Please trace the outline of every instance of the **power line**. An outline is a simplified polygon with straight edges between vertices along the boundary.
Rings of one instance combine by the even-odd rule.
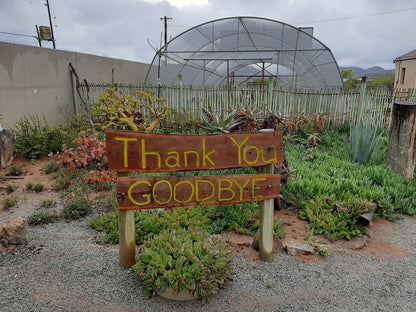
[[[305,22],[296,22],[291,24],[307,24],[325,22],[338,21],[342,20],[346,20],[350,19],[368,17],[377,16],[389,14],[393,14],[395,13],[407,11],[416,10],[416,7],[411,7],[413,8],[409,8],[397,10],[382,12],[371,14],[355,16],[353,16],[338,18],[322,20],[318,20]]]
[[[0,31],[0,33],[5,34],[19,36],[29,37],[33,38],[37,38],[36,36],[21,34],[6,32]]]

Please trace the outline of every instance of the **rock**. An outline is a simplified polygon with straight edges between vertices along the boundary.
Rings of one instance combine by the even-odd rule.
[[[363,247],[368,245],[368,244],[371,240],[369,236],[365,235],[360,235],[362,236],[351,238],[353,239],[349,240],[342,241],[342,247],[346,249],[355,250],[363,248]]]
[[[283,252],[284,250],[283,244],[282,243],[279,238],[275,235],[273,237],[273,252],[276,253]],[[257,233],[253,238],[252,246],[254,250],[259,251],[259,233]]]
[[[298,255],[302,255],[315,254],[314,248],[311,246],[305,243],[295,243],[297,244],[290,245],[286,245],[285,248],[288,254],[293,256]]]
[[[3,238],[7,243],[7,244],[20,245],[24,245],[28,244],[26,225],[25,221],[22,217],[18,216],[9,220],[8,222],[3,225],[1,231]]]

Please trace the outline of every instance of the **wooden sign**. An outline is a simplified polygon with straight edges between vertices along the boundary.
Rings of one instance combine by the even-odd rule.
[[[107,153],[110,170],[118,172],[117,191],[119,206],[119,235],[120,265],[125,268],[130,268],[135,262],[135,226],[134,209],[165,208],[184,206],[222,204],[229,204],[256,201],[260,201],[259,251],[261,259],[271,262],[273,258],[273,198],[279,197],[280,189],[280,175],[274,174],[274,164],[283,162],[285,158],[282,132],[237,133],[212,135],[170,135],[113,130],[106,130]],[[167,172],[241,168],[246,167],[259,167],[260,174],[246,175],[175,177],[147,177],[133,178],[127,176],[129,172]]]
[[[160,208],[168,208],[186,206],[241,203],[245,202],[260,201],[278,197],[280,192],[280,175],[274,174],[258,174],[252,175],[213,176],[177,177],[151,177],[135,178],[123,177],[118,179],[117,184],[117,191],[120,210]]]
[[[120,172],[165,172],[220,169],[244,167],[255,167],[284,162],[284,155],[283,136],[281,132],[250,133],[241,133],[210,135],[170,135],[111,130],[106,130],[106,137],[107,151],[110,170]]]

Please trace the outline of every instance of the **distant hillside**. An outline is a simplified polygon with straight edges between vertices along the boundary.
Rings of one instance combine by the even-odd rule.
[[[363,76],[370,77],[379,77],[394,76],[394,74],[395,70],[393,69],[386,70],[382,67],[376,66],[366,69],[360,68],[362,67],[356,67],[352,66],[350,67],[340,67],[341,71],[345,69],[353,69],[354,76],[358,78]]]

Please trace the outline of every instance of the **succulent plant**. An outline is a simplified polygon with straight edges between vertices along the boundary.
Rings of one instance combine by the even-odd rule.
[[[205,108],[202,108],[202,117],[205,124],[201,126],[202,128],[214,133],[214,132],[229,133],[231,129],[241,124],[241,120],[239,117],[237,110],[232,110],[231,112],[227,113],[222,110],[219,112],[212,112]]]
[[[180,229],[164,231],[144,243],[142,250],[133,269],[138,275],[142,281],[143,289],[145,296],[149,298],[156,293],[170,288],[179,293],[184,292],[190,293],[196,298],[200,299],[204,302],[208,301],[210,295],[216,293],[219,289],[224,287],[227,281],[232,279],[234,275],[232,260],[232,253],[230,247],[222,241],[218,235],[211,235],[197,227],[190,227],[188,230]]]

